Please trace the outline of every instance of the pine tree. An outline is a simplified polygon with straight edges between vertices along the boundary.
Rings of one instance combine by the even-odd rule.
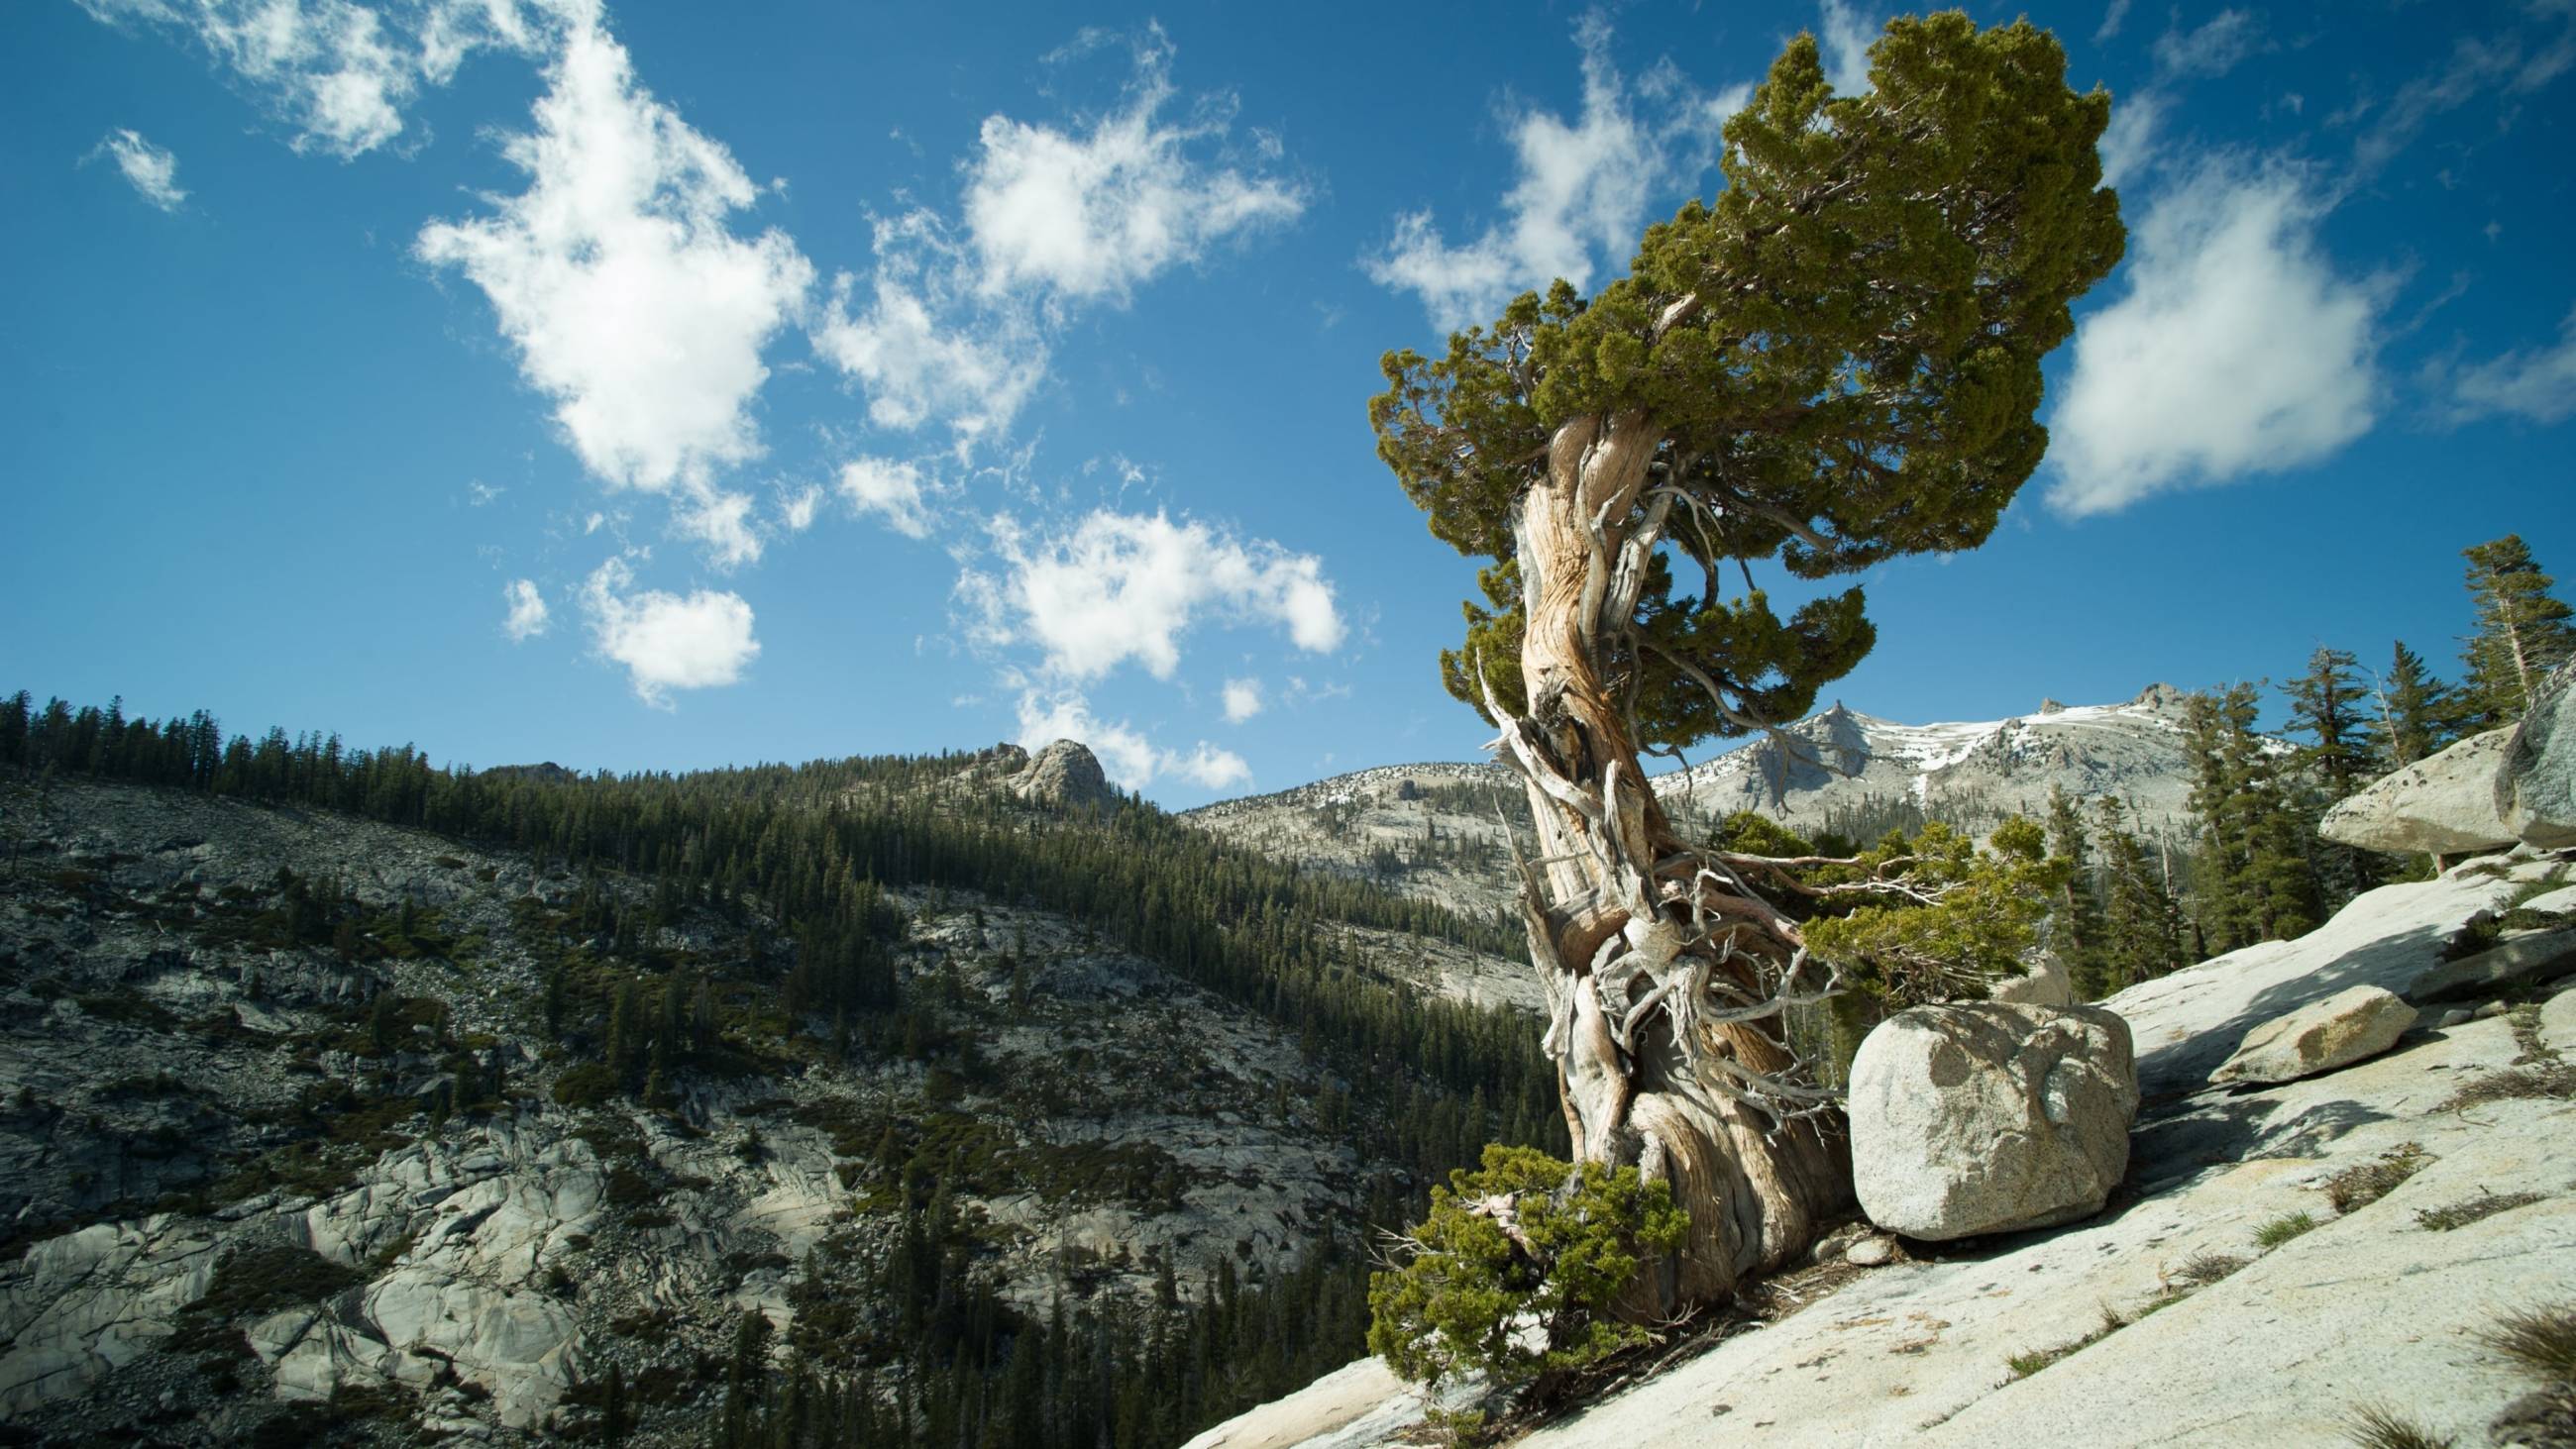
[[[2178,963],[2177,914],[2173,902],[2140,841],[2128,831],[2121,801],[2105,794],[2096,806],[2096,829],[2102,852],[2104,889],[2102,967],[2106,994],[2167,973]]]
[[[2201,830],[2193,913],[2214,951],[2223,952],[2266,939],[2288,939],[2304,933],[2317,919],[2317,887],[2306,851],[2307,833],[2289,799],[2282,760],[2255,731],[2258,697],[2256,685],[2239,682],[2219,692],[2194,694],[2186,700],[2183,731],[2195,774],[2188,802]]]
[[[2077,801],[2053,784],[2048,804],[2047,828],[2051,857],[2065,863],[2061,901],[2056,923],[2056,954],[2066,964],[2075,993],[2080,1000],[2094,1000],[2108,993],[2103,918],[2092,857]]]
[[[2376,683],[2377,714],[2372,724],[2373,741],[2383,767],[2393,769],[2421,760],[2449,744],[2454,738],[2458,706],[2452,689],[2426,670],[2423,658],[2401,640],[2394,643],[2390,668]]]
[[[2286,681],[2282,688],[2288,699],[2288,732],[2308,737],[2294,757],[2305,779],[2292,793],[2300,834],[2324,904],[2337,906],[2382,882],[2386,874],[2379,855],[2319,838],[2315,827],[2326,809],[2357,792],[2383,769],[2374,755],[2356,658],[2347,651],[2321,646],[2312,653],[2307,673]]]
[[[2371,751],[2356,658],[2347,651],[2321,646],[2312,653],[2307,673],[2287,680],[2281,689],[2288,698],[2289,732],[2309,737],[2296,756],[2322,787],[2330,800],[2339,801],[2349,796],[2377,772]]]
[[[2576,609],[2550,595],[2554,580],[2542,571],[2519,535],[2510,535],[2463,551],[2469,563],[2465,578],[2476,610],[2476,632],[2464,641],[2465,680],[2462,687],[2477,726],[2491,729],[2517,721],[2527,711],[2534,691],[2552,668],[2576,654]]]

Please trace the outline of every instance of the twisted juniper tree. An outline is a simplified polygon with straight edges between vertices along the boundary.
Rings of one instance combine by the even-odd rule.
[[[2055,38],[2024,23],[1983,30],[1956,13],[1894,21],[1873,48],[1869,92],[1834,96],[1811,37],[1794,40],[1725,134],[1723,191],[1647,231],[1627,276],[1582,299],[1564,282],[1514,301],[1494,324],[1452,335],[1445,357],[1392,352],[1371,415],[1381,454],[1441,539],[1490,563],[1461,648],[1442,655],[1445,684],[1500,729],[1499,752],[1523,774],[1542,844],[1522,870],[1527,940],[1552,1013],[1547,1035],[1577,1156],[1669,1182],[1691,1228],[1674,1261],[1639,1285],[1638,1312],[1708,1301],[1805,1245],[1816,1217],[1848,1198],[1848,1164],[1830,1099],[1789,1048],[1783,1012],[1838,985],[1832,965],[1813,959],[1778,893],[1799,888],[1781,862],[1694,845],[1676,830],[1641,770],[1640,757],[1771,728],[1808,711],[1820,686],[1852,670],[1874,641],[1857,586],[1777,614],[1751,573],[1757,563],[1816,581],[1902,555],[1980,544],[2043,453],[2041,358],[2070,334],[2069,304],[2117,262],[2125,233],[2095,156],[2110,98],[2070,92]]]

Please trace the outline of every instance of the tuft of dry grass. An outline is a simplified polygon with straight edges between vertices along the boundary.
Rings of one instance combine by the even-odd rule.
[[[2105,1304],[2102,1309],[2101,1325],[2081,1338],[2049,1348],[2032,1350],[2009,1356],[2005,1362],[2014,1380],[2026,1378],[2059,1361],[2107,1337],[2128,1325],[2130,1321]]]
[[[2502,1315],[2491,1325],[2476,1331],[2474,1335],[2482,1344],[2510,1359],[2533,1376],[2555,1384],[2576,1383],[2576,1304],[2561,1304],[2554,1307],[2512,1311]]]
[[[2310,1213],[2299,1211],[2274,1218],[2258,1226],[2253,1234],[2256,1245],[2267,1251],[2278,1247],[2316,1228],[2319,1224]]]
[[[2436,1209],[2418,1210],[2415,1215],[2418,1225],[2429,1231],[2448,1231],[2463,1227],[2491,1216],[2544,1200],[2542,1194],[2531,1192],[2516,1192],[2504,1194],[2488,1193],[2478,1198]]]
[[[2206,1287],[2222,1280],[2248,1265],[2249,1259],[2237,1255],[2202,1251],[2184,1260],[2164,1276],[2173,1288],[2190,1291]]]
[[[2346,1433],[2360,1449],[2456,1449],[2456,1437],[2437,1433],[2379,1406],[2364,1406],[2354,1411],[2347,1425]]]
[[[2328,1199],[2340,1216],[2379,1200],[2434,1160],[2418,1143],[2406,1143],[2384,1154],[2378,1159],[2337,1172],[2326,1181],[2325,1189]]]
[[[2505,1100],[2576,1097],[2576,1069],[2556,1060],[2545,1060],[2538,1065],[2507,1067],[2484,1073],[2465,1084],[2435,1110],[2448,1111]]]

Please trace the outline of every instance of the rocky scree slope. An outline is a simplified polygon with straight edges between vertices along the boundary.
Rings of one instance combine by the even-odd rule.
[[[586,889],[643,908],[650,883],[611,875],[587,883],[525,857],[350,817],[79,780],[0,787],[9,855],[0,873],[0,1432],[63,1443],[550,1441],[596,1428],[604,1377],[622,1372],[635,1443],[702,1443],[737,1319],[755,1309],[787,1331],[817,1312],[860,1331],[887,1310],[875,1288],[908,1176],[949,1180],[975,1274],[1032,1311],[1061,1299],[1078,1312],[1146,1301],[1163,1273],[1200,1285],[1223,1263],[1252,1280],[1299,1260],[1329,1231],[1349,1234],[1384,1165],[1363,1161],[1318,1119],[1335,1085],[1277,1025],[1102,944],[1081,922],[948,892],[907,894],[897,971],[974,1050],[837,1048],[825,1034],[792,1032],[774,1003],[787,946],[755,910],[739,921],[693,906],[623,956],[576,925]],[[546,971],[569,960],[594,983],[677,968],[705,976],[721,1022],[708,1069],[679,1073],[655,1108],[587,1080],[546,1021]],[[291,918],[320,900],[344,914],[328,945],[298,941]]]
[[[1379,885],[1514,932],[1519,928],[1510,858],[1514,840],[1526,855],[1535,848],[1519,777],[1498,764],[1426,763],[1376,767],[1269,794],[1217,802],[1177,817],[1224,840],[1303,867]],[[1541,1010],[1537,986],[1524,961],[1455,950],[1421,959],[1409,974],[1418,984],[1455,999]]]
[[[1983,834],[2011,813],[2041,819],[2053,787],[2080,799],[2109,794],[2128,805],[2133,828],[2145,836],[2186,837],[2190,771],[2180,730],[2183,693],[2158,683],[2122,705],[2064,706],[2048,700],[2034,713],[1995,721],[1906,725],[1835,707],[1783,728],[1791,747],[1765,737],[1657,781],[1659,794],[1712,821],[1744,809],[1764,814],[1804,834],[1833,830],[1858,838],[1872,837],[1913,812]]]

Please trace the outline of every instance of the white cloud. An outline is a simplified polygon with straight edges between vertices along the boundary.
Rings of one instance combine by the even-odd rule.
[[[783,498],[780,505],[779,513],[781,525],[791,533],[801,533],[810,527],[816,518],[824,491],[817,485],[809,484],[802,489]]]
[[[1128,789],[1142,789],[1160,775],[1174,773],[1210,791],[1239,786],[1251,780],[1251,770],[1241,756],[1201,740],[1186,754],[1155,746],[1147,736],[1126,722],[1097,718],[1084,695],[1072,691],[1049,693],[1031,690],[1022,692],[1017,705],[1018,743],[1032,752],[1057,739],[1076,739],[1091,749],[1112,781]]]
[[[1095,120],[1080,134],[992,115],[982,123],[979,155],[968,164],[962,211],[987,297],[1039,289],[1056,301],[1106,300],[1124,304],[1135,286],[1170,267],[1196,261],[1206,248],[1237,233],[1294,220],[1306,205],[1302,188],[1286,180],[1192,160],[1187,148],[1224,137],[1232,107],[1200,106],[1198,119],[1177,125],[1158,118],[1175,93],[1168,78],[1172,49],[1158,28],[1149,28],[1135,48],[1136,75],[1125,107]]]
[[[1238,787],[1251,781],[1251,771],[1246,761],[1238,754],[1200,741],[1187,756],[1165,755],[1168,768],[1205,789],[1214,790]]]
[[[157,146],[132,129],[121,128],[108,133],[84,160],[104,155],[112,158],[123,177],[147,203],[166,212],[175,212],[185,201],[188,193],[175,183],[177,160],[170,150]]]
[[[2228,9],[2192,30],[2171,29],[2157,39],[2153,48],[2157,67],[2167,75],[2213,77],[2225,74],[2261,46],[2261,18],[2249,11]]]
[[[2115,98],[2111,119],[2097,145],[2105,185],[2119,187],[2148,169],[2154,135],[2166,102],[2155,90],[2140,90]]]
[[[1129,515],[1100,510],[1090,514],[1070,533],[1033,541],[1006,518],[996,525],[994,545],[1010,576],[992,590],[1001,610],[995,628],[1042,647],[1049,668],[1064,678],[1089,681],[1132,659],[1158,678],[1170,678],[1179,663],[1179,639],[1205,612],[1233,620],[1268,620],[1285,626],[1298,649],[1327,653],[1341,644],[1345,630],[1319,559],[1260,541],[1244,542],[1196,521],[1175,524],[1163,514]]]
[[[294,146],[350,159],[393,142],[406,128],[402,112],[424,85],[444,85],[471,51],[491,47],[531,53],[538,47],[540,26],[512,0],[438,0],[380,11],[345,0],[77,0],[93,17],[110,24],[162,27],[183,33],[270,105],[296,132]],[[577,8],[581,0],[561,0],[562,8]]]
[[[1046,376],[1050,348],[1034,313],[1024,306],[978,302],[959,250],[927,213],[915,213],[898,223],[881,223],[876,230],[878,267],[862,298],[858,279],[844,272],[835,277],[830,304],[812,337],[817,350],[866,390],[870,423],[887,431],[910,431],[936,421],[946,424],[963,454],[985,438],[1003,435]]]
[[[753,634],[754,613],[748,603],[734,593],[698,590],[684,597],[659,590],[632,592],[633,572],[623,559],[611,558],[588,578],[581,596],[598,653],[626,667],[636,696],[656,708],[670,708],[669,692],[733,684],[761,649]]]
[[[513,643],[519,643],[544,634],[549,626],[550,611],[536,585],[528,579],[517,579],[508,584],[502,592],[508,607],[503,629]]]
[[[1694,183],[1707,164],[1709,138],[1750,92],[1738,86],[1712,99],[1695,93],[1666,67],[1639,93],[1661,109],[1657,124],[1641,118],[1609,54],[1609,28],[1596,12],[1576,32],[1582,54],[1583,104],[1574,124],[1533,108],[1505,118],[1517,159],[1517,181],[1501,203],[1507,216],[1464,245],[1450,245],[1427,210],[1399,215],[1389,244],[1362,264],[1378,285],[1419,295],[1434,326],[1448,331],[1490,320],[1513,295],[1563,280],[1588,291],[1597,262],[1624,262],[1642,232],[1647,204],[1673,182]]]
[[[2057,479],[2048,495],[2051,505],[2073,516],[2114,511],[2154,493],[2302,466],[2332,455],[2374,423],[2376,321],[2386,290],[2379,282],[2342,279],[2319,250],[2314,231],[2323,209],[2299,174],[2277,165],[2256,169],[2215,161],[2157,197],[2133,232],[2124,295],[2080,322],[2067,384],[2050,422]]]
[[[1047,377],[1052,339],[1085,304],[1125,305],[1136,288],[1173,267],[1195,263],[1221,242],[1294,219],[1305,206],[1304,188],[1226,155],[1233,101],[1225,95],[1198,99],[1183,122],[1162,117],[1175,94],[1169,79],[1171,49],[1156,29],[1135,49],[1135,74],[1122,108],[1080,126],[1061,128],[994,115],[984,120],[975,152],[964,163],[960,220],[920,207],[874,226],[875,270],[866,278],[840,273],[813,333],[816,349],[865,391],[870,423],[888,432],[943,426],[962,460],[985,441],[1003,436]],[[1276,138],[1260,138],[1259,156],[1276,160]]]
[[[2101,22],[2094,35],[2096,45],[2103,44],[2118,35],[2133,0],[2110,0]]]
[[[880,515],[887,526],[913,539],[928,538],[930,527],[920,472],[914,463],[864,456],[845,464],[840,472],[839,489],[858,513]]]
[[[2373,124],[2361,132],[2355,143],[2354,168],[2357,181],[2367,181],[2410,145],[2434,118],[2479,100],[2518,97],[2548,86],[2576,63],[2576,31],[2562,30],[2555,39],[2533,51],[2518,34],[2474,35],[2461,38],[2439,69],[2411,80],[2399,88]]]
[[[1870,89],[1868,48],[1878,39],[1884,28],[1883,22],[1854,7],[1848,0],[1821,0],[1822,26],[1818,37],[1828,78],[1839,95],[1858,95]]]
[[[425,226],[415,250],[431,266],[457,268],[485,292],[530,384],[554,402],[556,419],[587,469],[610,485],[676,496],[675,522],[726,567],[759,556],[761,539],[749,524],[750,499],[714,487],[715,471],[757,457],[762,449],[749,406],[768,377],[762,348],[801,308],[813,271],[789,238],[774,228],[746,241],[728,230],[729,214],[753,205],[759,192],[724,146],[696,131],[636,84],[626,51],[586,16],[571,23],[534,113],[535,131],[509,138],[503,154],[531,179],[518,197],[486,197],[493,215]]]
[[[2428,379],[2450,391],[2448,421],[2459,424],[2498,414],[2517,416],[2540,425],[2554,424],[2576,415],[2576,310],[2563,321],[2556,346],[2508,352],[2488,361],[2452,371],[2437,364]]]
[[[478,479],[468,481],[468,506],[478,508],[488,506],[509,491],[504,487],[489,485]]]
[[[1229,723],[1241,723],[1256,717],[1264,707],[1262,688],[1259,679],[1235,679],[1226,681],[1222,693],[1224,714]]]

